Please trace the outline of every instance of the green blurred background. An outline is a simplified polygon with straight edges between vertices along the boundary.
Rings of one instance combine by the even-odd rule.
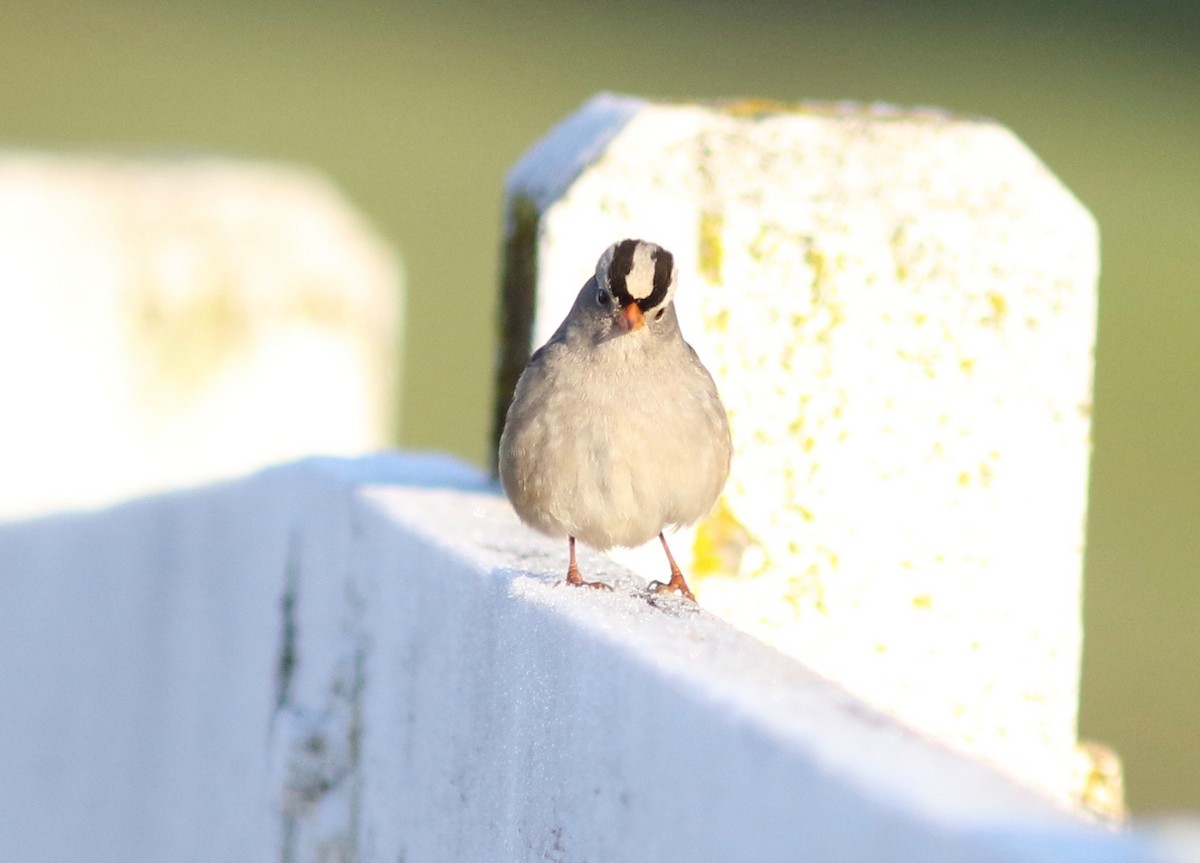
[[[356,2],[65,0],[0,2],[0,147],[211,152],[313,165],[333,177],[403,255],[409,277],[407,351],[401,445],[445,449],[485,464],[503,180],[506,169],[541,134],[599,89],[680,98],[850,99],[931,105],[997,118],[1018,133],[1090,208],[1102,226],[1103,266],[1085,616],[1087,634],[1081,732],[1115,746],[1125,759],[1129,802],[1137,813],[1200,808],[1200,494],[1200,399],[1200,289],[1200,5],[1157,2],[921,2],[901,8],[861,2],[573,2]]]

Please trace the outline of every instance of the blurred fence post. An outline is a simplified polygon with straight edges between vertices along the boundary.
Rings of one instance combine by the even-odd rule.
[[[354,453],[380,448],[394,438],[402,286],[398,260],[336,189],[319,176],[293,168],[212,158],[161,159],[7,153],[0,158],[0,395],[0,518],[103,503],[138,493],[225,476],[311,452]]]

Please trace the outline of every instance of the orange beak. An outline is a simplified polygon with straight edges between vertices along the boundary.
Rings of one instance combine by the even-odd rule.
[[[626,332],[631,332],[641,328],[644,324],[644,318],[641,310],[635,302],[622,307],[617,317],[617,322],[621,329]]]

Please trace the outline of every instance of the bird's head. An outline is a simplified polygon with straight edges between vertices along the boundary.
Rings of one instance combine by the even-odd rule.
[[[672,254],[660,246],[643,240],[626,239],[609,246],[598,260],[595,277],[594,303],[611,314],[615,326],[622,332],[631,333],[661,321],[672,303],[677,279],[677,272]]]

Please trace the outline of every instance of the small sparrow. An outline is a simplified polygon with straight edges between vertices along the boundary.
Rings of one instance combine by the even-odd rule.
[[[503,487],[521,521],[547,535],[569,539],[568,584],[611,589],[606,583],[584,581],[576,564],[576,538],[602,551],[615,546],[637,547],[658,535],[670,565],[670,581],[650,583],[651,591],[694,597],[667,546],[664,529],[693,523],[709,513],[728,476],[732,447],[726,414],[711,376],[682,336],[673,303],[678,274],[671,254],[663,247],[641,240],[626,239],[607,248],[557,331],[533,356],[519,379],[500,440],[499,467]]]

